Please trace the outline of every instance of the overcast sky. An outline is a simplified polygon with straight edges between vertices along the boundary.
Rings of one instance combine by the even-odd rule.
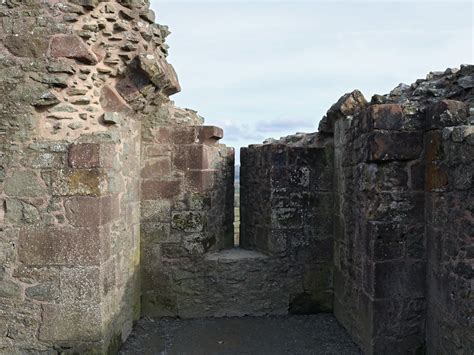
[[[304,1],[232,0],[207,1],[151,0],[158,23],[169,25],[172,33],[166,42],[170,45],[169,60],[176,68],[183,91],[172,97],[178,106],[195,109],[206,119],[206,124],[221,126],[225,131],[224,143],[237,148],[261,141],[269,137],[278,137],[299,132],[312,132],[317,130],[318,123],[329,107],[343,94],[357,88],[369,99],[374,93],[385,94],[401,82],[410,83],[426,75],[430,71],[456,67],[463,63],[473,63],[473,44],[474,18],[472,2],[451,0],[438,2],[422,1],[334,1],[308,0]]]

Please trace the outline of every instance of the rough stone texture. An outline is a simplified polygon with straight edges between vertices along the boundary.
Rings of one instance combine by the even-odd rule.
[[[210,297],[213,293],[206,282],[207,274],[212,267],[204,261],[208,253],[233,247],[233,205],[234,155],[233,150],[217,143],[222,136],[222,131],[214,127],[204,126],[189,126],[169,127],[157,126],[150,130],[154,133],[152,138],[143,137],[142,154],[142,183],[141,192],[142,206],[141,210],[142,220],[141,230],[142,242],[142,314],[154,316],[216,316],[220,313],[207,309],[211,307],[221,308],[221,314],[228,303],[227,297],[232,293],[231,289],[221,295],[223,299],[218,303]],[[193,301],[195,292],[202,293],[203,300],[194,305],[188,304]],[[183,274],[189,274],[191,269],[195,273],[189,277],[188,284],[182,280]]]
[[[474,352],[474,336],[472,326],[472,314],[474,303],[472,297],[473,273],[473,252],[474,248],[473,233],[474,222],[473,215],[474,198],[473,194],[474,152],[474,127],[462,125],[429,131],[431,139],[425,142],[427,151],[431,151],[430,159],[427,163],[426,176],[427,183],[426,196],[426,235],[428,268],[427,273],[428,294],[427,301],[427,353],[467,354]]]
[[[375,95],[369,104],[358,90],[345,95],[328,112],[316,134],[299,134],[245,149],[242,155],[242,246],[251,250],[226,250],[233,246],[234,151],[218,143],[224,133],[217,127],[205,126],[196,111],[176,107],[168,96],[180,90],[176,73],[166,59],[168,27],[156,24],[147,0],[64,0],[26,1],[6,0],[0,4],[0,91],[2,99],[0,114],[0,353],[114,353],[130,333],[139,314],[156,316],[209,317],[321,312],[331,310],[367,354],[473,353],[472,303],[472,203],[474,95],[473,65],[431,74],[411,85],[400,85],[388,95]]]
[[[285,153],[297,147],[310,149],[333,136],[334,141],[333,160],[325,163],[333,169],[333,208],[329,214],[334,218],[333,230],[330,234],[334,252],[334,313],[366,354],[419,354],[425,351],[429,354],[471,354],[474,350],[474,341],[471,317],[474,306],[472,299],[472,220],[473,143],[472,114],[474,106],[474,92],[471,84],[474,73],[474,66],[463,66],[458,70],[449,69],[442,73],[430,73],[425,80],[419,80],[410,86],[401,84],[388,95],[375,95],[369,104],[357,90],[342,97],[328,112],[321,122],[318,133],[290,136],[278,140],[270,139],[262,146],[251,146],[242,152],[242,197],[242,238],[249,246],[265,250],[269,240],[273,239],[274,215],[299,226],[302,221],[290,209],[284,210],[286,198],[291,201],[291,193],[278,198],[278,187],[287,185],[288,172],[279,168],[284,162]],[[314,160],[307,165],[309,170],[323,171],[315,162],[319,154],[311,153]],[[291,173],[301,176],[299,164],[290,167]],[[307,193],[318,196],[318,190],[312,186]],[[311,251],[314,261],[320,257],[316,249]],[[306,208],[298,205],[297,211],[304,213]],[[316,221],[312,228],[323,227]],[[259,201],[251,198],[259,195]],[[306,230],[308,223],[302,223]]]
[[[333,224],[332,209],[333,205],[332,186],[333,181],[332,162],[332,143],[330,139],[324,144],[320,143],[312,146],[302,147],[298,145],[269,144],[241,149],[241,227],[240,244],[243,248],[257,250],[268,255],[273,262],[287,265],[288,270],[283,273],[275,291],[286,304],[284,308],[287,312],[305,314],[332,310],[332,236]],[[291,290],[284,286],[291,283]],[[281,312],[275,308],[276,313]]]
[[[43,1],[4,1],[0,6],[1,27],[0,90],[2,97],[0,119],[0,353],[115,353],[132,330],[133,323],[141,314],[140,264],[149,265],[146,256],[156,257],[147,251],[140,255],[140,237],[146,249],[157,250],[146,232],[165,217],[172,236],[193,253],[197,250],[221,247],[231,230],[225,230],[224,225],[231,225],[232,202],[227,200],[233,177],[226,172],[233,163],[232,151],[216,143],[222,136],[222,129],[197,126],[204,122],[195,111],[177,108],[168,97],[180,89],[176,74],[166,59],[168,46],[163,41],[169,33],[166,26],[155,24],[147,1],[111,1],[47,0]],[[175,136],[166,144],[158,141],[160,126],[178,134],[180,128],[196,135],[192,141],[184,141]],[[172,156],[162,157],[169,144],[173,145]],[[190,154],[187,161],[179,158],[187,148]],[[147,58],[148,74],[144,69],[141,57]],[[182,164],[193,163],[196,156],[201,158],[193,167]],[[156,207],[147,208],[148,202],[157,203]]]
[[[410,168],[421,163],[423,135],[397,105],[369,105],[363,102],[357,116],[339,117],[334,121],[335,151],[335,218],[334,239],[335,266],[334,283],[335,294],[334,305],[336,317],[344,324],[366,353],[380,353],[394,350],[399,353],[414,353],[422,350],[424,338],[424,316],[425,300],[424,279],[426,263],[424,249],[423,224],[424,196],[422,185],[412,186],[416,171]]]
[[[357,355],[361,353],[355,344],[351,341],[349,336],[339,324],[332,314],[319,314],[315,315],[280,317],[276,316],[268,317],[251,317],[237,318],[181,320],[177,319],[155,319],[145,318],[140,320],[136,328],[127,342],[120,352],[121,355],[128,355],[156,353],[173,354],[192,354],[196,353],[236,355],[247,354],[286,354]]]

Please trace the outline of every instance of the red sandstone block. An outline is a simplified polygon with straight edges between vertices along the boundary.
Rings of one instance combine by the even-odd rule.
[[[423,192],[398,192],[393,191],[389,192],[379,192],[367,199],[365,203],[364,214],[369,220],[389,222],[394,221],[398,221],[401,223],[416,223],[424,219],[424,203],[425,201]]]
[[[233,162],[235,159],[235,149],[232,147],[228,147],[226,148],[227,150],[227,158],[232,160]],[[234,165],[233,163],[232,165]]]
[[[155,159],[145,161],[145,165],[142,170],[141,177],[145,179],[150,178],[157,178],[166,176],[170,176],[171,172],[171,159],[168,157],[161,158]]]
[[[407,180],[410,181],[411,188],[415,191],[423,191],[425,188],[425,163],[423,162],[416,162],[418,163],[411,164],[409,167],[409,172],[410,178]]]
[[[369,137],[369,150],[368,161],[410,160],[417,159],[421,154],[423,146],[423,136],[421,132],[374,132]]]
[[[159,127],[156,133],[156,142],[159,144],[168,144],[172,143],[171,132],[173,128],[167,127]]]
[[[403,257],[406,241],[401,232],[401,228],[399,223],[387,222],[381,222],[369,221],[367,225],[367,236],[368,240],[366,244],[367,254],[373,261],[378,261],[398,259]]]
[[[221,149],[221,146],[215,145],[217,146],[211,146],[203,145],[203,151],[205,155],[205,161],[207,161],[207,169],[211,169],[222,170],[224,171],[226,165],[229,161],[228,153],[227,149]]]
[[[96,304],[68,305],[43,304],[42,323],[39,332],[39,339],[43,341],[52,342],[69,342],[73,341],[90,342],[98,342],[102,340],[103,334],[103,328],[100,305]]]
[[[69,166],[75,168],[93,168],[100,167],[100,144],[94,143],[86,143],[82,144],[74,144],[70,146],[68,158]]]
[[[424,334],[421,330],[425,328],[425,322],[426,302],[424,298],[416,299],[400,299],[393,296],[391,299],[375,300],[370,300],[373,317],[373,329],[375,330],[374,349],[374,354],[386,354],[393,353],[394,348],[399,353],[408,354],[414,349],[421,348],[424,338],[419,334]]]
[[[110,144],[88,143],[81,143],[77,144],[74,144],[69,147],[69,153],[68,158],[70,167],[82,169],[95,168],[108,168],[112,167],[115,153],[114,145]]]
[[[75,35],[56,35],[51,39],[50,46],[50,52],[51,56],[56,58],[63,57],[75,59],[86,64],[94,65],[98,63],[97,57],[95,55],[92,51],[90,51],[86,43],[79,37]]]
[[[197,143],[197,136],[196,127],[192,126],[187,126],[183,127],[176,127],[171,130],[171,143],[176,144],[193,144]]]
[[[94,227],[106,224],[116,219],[120,216],[120,212],[119,208],[120,204],[119,199],[117,195],[111,195],[113,196],[95,197],[88,197],[76,196],[71,198],[65,202],[66,216],[71,224],[78,227]]]
[[[167,144],[157,144],[153,145],[149,145],[145,147],[145,155],[148,157],[156,157],[167,156],[171,156],[171,146]]]
[[[99,101],[104,111],[109,112],[127,112],[131,110],[130,106],[127,103],[122,96],[119,95],[116,90],[111,87],[107,85],[104,85],[101,94]]]
[[[186,144],[195,144],[197,139],[196,136],[196,130],[194,126],[185,126],[181,127],[161,127],[157,130],[156,135],[156,142],[160,144],[177,144],[181,145]]]
[[[47,52],[49,45],[49,41],[48,37],[28,34],[18,35],[16,34],[7,36],[3,39],[3,43],[10,53],[18,57],[24,57],[37,58],[45,56]]]
[[[103,295],[105,296],[110,293],[109,292],[114,290],[115,286],[117,285],[116,262],[117,261],[113,258],[102,265],[103,275],[102,281],[101,284],[101,288],[103,291]]]
[[[99,265],[101,260],[102,240],[101,231],[97,228],[21,228],[18,247],[18,255],[20,262],[26,265],[43,266],[63,265],[66,266],[88,266]]]
[[[372,105],[370,108],[369,116],[371,120],[370,125],[375,129],[394,130],[398,130],[403,128],[404,122],[403,107],[398,104],[379,104],[377,105]]]
[[[175,151],[173,155],[173,164],[176,169],[184,170],[185,171],[191,169],[208,169],[210,165],[208,157],[210,151],[209,147],[202,145],[193,144],[191,145],[181,145],[177,146]]]
[[[141,192],[142,200],[152,200],[167,199],[171,199],[179,195],[181,188],[181,182],[178,180],[144,180],[141,185]]]
[[[212,126],[197,126],[199,143],[209,145],[213,145],[218,141],[223,138],[224,134],[222,129],[218,127]]]
[[[209,190],[213,188],[215,183],[216,170],[190,170],[186,172],[186,183],[192,191],[197,192],[204,192]]]

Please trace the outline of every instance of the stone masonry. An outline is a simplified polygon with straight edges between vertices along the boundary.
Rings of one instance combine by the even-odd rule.
[[[226,246],[232,238],[233,176],[233,151],[217,143],[222,136],[222,129],[202,125],[203,121],[194,111],[176,108],[168,97],[180,90],[176,74],[166,59],[168,46],[163,42],[169,33],[167,27],[154,23],[154,14],[143,0],[93,1],[72,0],[22,1],[7,0],[1,3],[0,87],[2,92],[0,133],[0,353],[115,353],[131,331],[134,321],[140,318],[142,297],[144,314],[156,312],[155,298],[163,298],[162,263],[172,262],[182,254],[197,255]]]
[[[188,304],[195,301],[192,295],[193,287],[184,285],[188,278],[189,268],[196,268],[193,278],[199,279],[198,272],[206,274],[209,269],[198,267],[206,254],[233,247],[233,193],[234,167],[233,150],[216,143],[223,135],[222,130],[215,127],[205,126],[185,126],[181,127],[159,127],[153,134],[153,139],[143,141],[141,187],[141,198],[142,202],[141,217],[142,261],[142,313],[151,316],[175,316],[186,317],[188,313],[201,314]],[[203,294],[207,295],[211,292],[206,288]]]
[[[331,284],[322,286],[314,283],[304,293],[317,294],[328,288],[335,295],[331,303],[335,315],[366,354],[470,354],[474,352],[473,308],[473,221],[474,128],[474,66],[462,66],[460,70],[454,69],[433,73],[409,86],[401,84],[386,96],[375,95],[369,103],[358,90],[343,96],[328,112],[321,122],[318,133],[291,136],[278,140],[267,140],[265,144],[242,149],[242,241],[268,254],[275,254],[275,245],[291,255],[310,251],[311,257],[301,263],[307,268],[313,265],[328,265],[325,256],[332,255],[333,268],[327,267],[320,270],[332,275]],[[300,195],[311,196],[310,203],[301,203]],[[297,259],[290,264],[294,267],[299,264]],[[327,142],[325,148],[321,150],[321,142]],[[317,306],[322,301],[312,298]],[[293,307],[290,296],[289,311]]]
[[[280,287],[275,290],[285,302],[285,311],[296,314],[306,314],[332,310],[333,237],[333,175],[332,158],[333,148],[332,139],[328,137],[308,146],[276,144],[259,145],[241,149],[241,239],[240,244],[243,248],[256,250],[269,256],[275,263],[285,265],[286,272],[282,274],[280,283],[288,287]],[[288,281],[283,282],[286,277]]]
[[[429,75],[409,86],[401,84],[386,96],[375,95],[369,103],[358,90],[345,95],[326,113],[317,133],[297,135],[242,149],[240,247],[234,249],[234,150],[219,143],[224,133],[219,127],[207,126],[195,110],[177,108],[169,97],[180,91],[177,75],[167,60],[169,28],[157,24],[147,0],[4,0],[0,5],[0,88],[2,96],[0,116],[0,354],[116,354],[140,316],[182,318],[306,314],[332,311],[366,354],[473,354],[473,226],[474,66]]]

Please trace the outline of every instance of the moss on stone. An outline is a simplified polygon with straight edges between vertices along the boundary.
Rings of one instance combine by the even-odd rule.
[[[186,232],[201,232],[204,228],[205,220],[203,214],[200,212],[188,211],[183,212],[174,212],[172,215],[172,227],[179,230]]]

